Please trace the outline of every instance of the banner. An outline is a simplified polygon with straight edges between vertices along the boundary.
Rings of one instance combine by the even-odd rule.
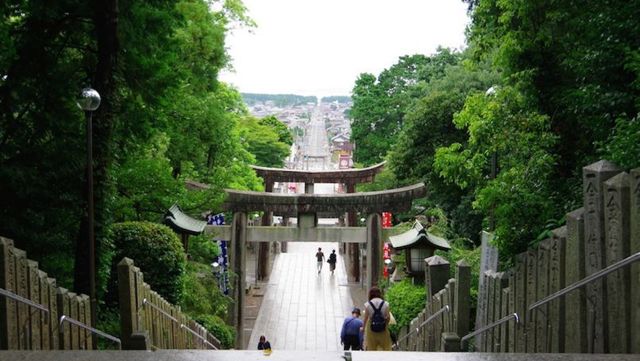
[[[382,212],[382,227],[385,228],[391,228],[392,226],[392,213],[388,212]]]
[[[225,295],[229,295],[229,287],[228,264],[228,249],[227,251],[228,242],[223,240],[218,240],[218,244],[220,248],[221,252],[216,261],[218,264],[219,270],[217,273],[218,280],[218,284],[221,290]],[[220,226],[225,224],[224,213],[219,213],[221,214],[211,215],[211,214],[207,216],[207,224]]]

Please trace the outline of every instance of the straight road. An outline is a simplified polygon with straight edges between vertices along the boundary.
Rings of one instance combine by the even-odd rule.
[[[249,342],[249,349],[256,348],[260,336],[265,335],[275,350],[337,351],[342,349],[339,336],[342,322],[354,306],[343,261],[339,255],[335,273],[331,276],[328,263],[324,262],[322,271],[318,275],[315,254],[320,246],[327,259],[333,249],[338,253],[338,243],[315,243],[289,242],[287,253],[281,253],[276,256],[275,262]],[[319,170],[331,167],[326,130],[318,107],[313,114],[302,149],[305,160],[304,169]],[[324,194],[334,193],[334,184],[315,184],[314,189],[315,193]]]

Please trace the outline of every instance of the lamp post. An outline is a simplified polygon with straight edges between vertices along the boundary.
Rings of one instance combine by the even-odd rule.
[[[496,179],[499,170],[498,159],[498,155],[497,151],[493,151],[491,158],[491,168],[490,179],[492,180]],[[490,213],[489,226],[491,231],[495,231],[495,205],[492,205]],[[499,86],[495,85],[489,88],[485,93],[485,96],[490,97],[494,97],[499,89]]]
[[[88,234],[89,258],[90,297],[91,315],[91,326],[95,327],[97,314],[96,309],[96,284],[95,248],[94,225],[94,211],[93,188],[93,166],[92,143],[92,112],[99,107],[101,99],[99,93],[95,90],[91,88],[83,88],[76,104],[85,112],[86,123],[87,165],[87,200],[88,204],[87,215],[88,220],[87,224]]]

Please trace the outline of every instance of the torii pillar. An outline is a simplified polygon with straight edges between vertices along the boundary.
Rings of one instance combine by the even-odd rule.
[[[234,299],[232,321],[236,328],[236,332],[235,349],[243,349],[245,344],[244,339],[244,313],[246,280],[246,252],[247,230],[247,213],[243,212],[234,212],[231,230],[231,258],[233,271],[236,275],[236,279],[232,281],[233,289],[233,301]]]
[[[270,261],[270,257],[269,252],[270,246],[269,242],[261,242],[258,244],[257,259],[257,280],[265,280],[268,278],[270,269],[269,265]],[[273,219],[273,212],[265,211],[262,217],[261,226],[271,226]],[[264,177],[265,193],[272,193],[273,189],[274,181],[269,177]]]
[[[358,282],[360,281],[360,247],[358,243],[346,243],[346,253],[348,261],[346,264],[348,268],[347,272],[349,281]],[[351,227],[355,227],[357,224],[357,212],[347,212],[347,226]],[[356,188],[355,183],[346,183],[346,188],[348,194],[356,192]]]
[[[382,219],[381,214],[378,213],[368,214],[367,221],[367,267],[366,272],[367,276],[366,283],[367,290],[371,288],[373,285],[377,285],[378,280],[382,277],[382,270],[383,264],[382,253],[383,249],[382,230]]]

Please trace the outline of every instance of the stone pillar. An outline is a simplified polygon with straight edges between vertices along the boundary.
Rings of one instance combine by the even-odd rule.
[[[447,260],[439,256],[436,255],[425,259],[426,264],[425,273],[426,297],[427,300],[431,300],[433,296],[441,290],[444,289],[449,279],[450,264]],[[410,250],[405,250],[406,252]]]
[[[382,250],[383,246],[382,241],[382,222],[381,215],[377,213],[368,214],[367,221],[367,271],[366,269],[367,275],[366,286],[368,291],[372,286],[377,284],[382,275],[382,268],[383,264],[382,259]]]
[[[565,260],[565,276],[566,286],[582,280],[585,276],[584,243],[585,242],[584,227],[584,207],[566,214],[567,228],[566,257]],[[586,304],[585,289],[582,287],[569,293],[565,296],[566,302],[565,325],[565,352],[570,353],[587,353],[586,317],[587,311]]]
[[[633,254],[640,252],[640,167],[630,171],[631,179],[630,190],[631,194],[630,207],[631,211],[630,218],[630,253]],[[632,328],[636,330],[640,329],[640,287],[635,286],[630,288],[630,294],[631,322]],[[640,284],[640,262],[636,262],[631,265],[631,284],[636,285]],[[631,348],[630,352],[636,354],[640,353],[640,332],[631,332]]]
[[[347,259],[348,271],[347,269],[348,280],[354,282],[360,282],[360,243],[347,243],[346,252],[347,250]],[[352,227],[357,227],[357,216],[356,212],[347,212],[347,226]],[[347,193],[356,193],[355,183],[347,183],[346,185]]]
[[[460,337],[456,333],[448,332],[444,332],[442,335],[441,350],[439,351],[446,352],[461,352],[461,346]]]
[[[488,291],[487,278],[484,276],[487,271],[497,272],[498,266],[498,250],[490,244],[494,234],[483,231],[481,235],[481,257],[479,274],[480,276],[478,290],[477,308],[475,325],[476,329],[486,325],[487,310],[486,303],[488,299],[486,296]],[[480,345],[484,344],[485,334],[478,334],[475,339],[476,345]]]
[[[471,279],[471,272],[470,267],[463,259],[457,262],[455,281],[455,292],[453,312],[455,316],[454,319],[455,324],[454,329],[458,336],[462,337],[469,333],[470,327],[470,307],[471,301],[470,297]]]
[[[135,348],[141,346],[132,342],[132,336],[134,332],[138,331],[137,300],[135,282],[133,269],[134,267],[134,261],[128,258],[123,258],[117,267],[118,285],[121,335],[122,349],[124,350],[147,349],[146,345],[142,348]]]
[[[550,252],[549,267],[549,276],[548,294],[552,294],[564,288],[566,284],[565,276],[566,248],[566,243],[567,227],[563,226],[552,231],[552,240]],[[550,348],[547,352],[556,353],[564,353],[564,346],[565,324],[562,319],[566,313],[566,298],[563,297],[549,302],[549,322],[548,327]]]
[[[247,225],[247,214],[242,212],[236,212],[233,216],[231,235],[231,259],[232,269],[235,274],[236,279],[233,285],[233,297],[234,301],[233,318],[234,324],[236,328],[236,336],[235,349],[244,349],[244,311],[245,295],[246,279],[245,281],[246,255]]]
[[[629,201],[630,189],[630,177],[628,173],[622,172],[605,182],[604,186],[605,196],[604,201],[605,221],[606,266],[612,264],[629,256],[629,228],[630,205]],[[626,267],[606,276],[607,308],[607,318],[609,339],[608,340],[608,352],[613,353],[629,353],[630,333],[639,331],[629,325],[629,300],[630,296],[629,289],[632,287],[630,283],[630,269]]]
[[[257,269],[257,280],[265,280],[268,278],[270,269],[269,265],[270,261],[269,248],[269,242],[259,242],[258,246]],[[271,226],[273,216],[272,212],[265,211],[262,217],[261,226]],[[274,182],[269,178],[264,179],[265,188],[265,192],[269,193],[273,192],[273,186]]]
[[[589,276],[605,267],[604,230],[604,218],[603,183],[621,171],[613,164],[603,160],[590,165],[583,168],[583,185],[585,216],[585,276]],[[606,300],[606,290],[604,286],[604,280],[600,279],[589,283],[586,287],[587,307],[587,329],[588,351],[594,353],[608,353],[607,346],[607,329],[608,331],[606,312],[607,307]]]
[[[15,325],[17,318],[17,306],[16,302],[9,298],[0,296],[0,350],[7,350],[18,349],[19,330]],[[14,241],[6,238],[0,237],[0,287],[10,292],[17,293],[16,289],[15,268],[15,260],[13,242]]]

